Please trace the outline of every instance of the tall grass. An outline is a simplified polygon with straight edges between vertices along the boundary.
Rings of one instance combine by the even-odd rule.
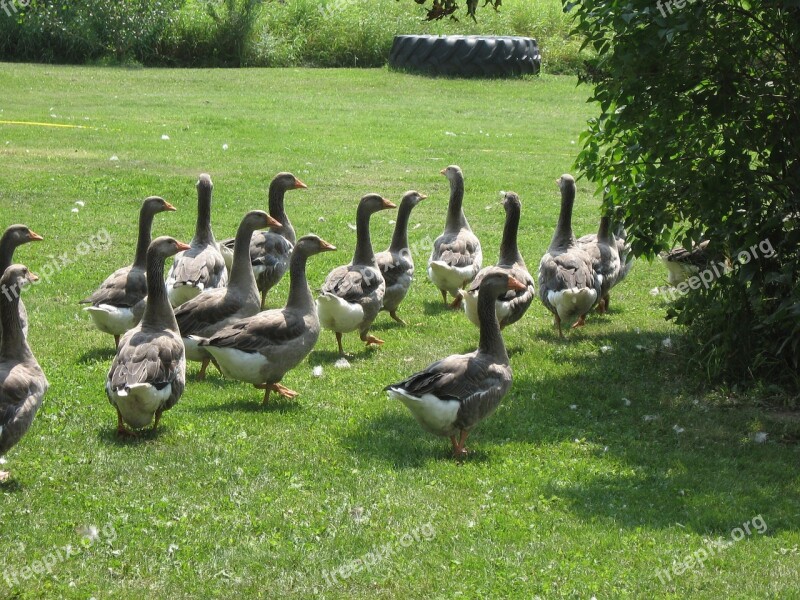
[[[31,5],[9,17],[0,12],[0,59],[41,62],[91,63],[96,62],[136,63],[154,66],[252,66],[373,67],[385,65],[394,35],[401,34],[478,34],[531,36],[538,40],[542,51],[544,70],[551,73],[575,73],[580,66],[579,41],[569,37],[569,17],[563,13],[560,0],[515,1],[499,11],[481,10],[478,22],[472,20],[425,22],[423,8],[410,0],[132,0],[110,3],[97,0],[68,4],[55,0],[32,0]]]

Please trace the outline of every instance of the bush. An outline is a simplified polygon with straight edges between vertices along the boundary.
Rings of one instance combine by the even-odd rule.
[[[677,241],[686,247],[708,238],[711,251],[737,260],[745,252],[755,256],[721,277],[715,284],[692,291],[675,303],[668,316],[686,326],[695,344],[694,357],[711,379],[745,384],[761,379],[797,389],[800,360],[800,140],[800,115],[795,98],[800,85],[800,7],[793,1],[751,0],[747,3],[716,0],[684,3],[680,9],[665,0],[587,0],[572,5],[577,15],[577,28],[598,54],[590,63],[586,78],[595,85],[593,99],[601,109],[584,136],[578,166],[597,184],[607,207],[616,209],[630,230],[635,254],[652,256]],[[767,243],[775,252],[752,252],[751,248]]]

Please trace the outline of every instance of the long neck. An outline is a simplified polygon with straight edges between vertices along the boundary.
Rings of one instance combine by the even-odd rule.
[[[198,193],[198,211],[194,239],[201,243],[213,243],[214,237],[211,228],[211,190],[202,188]]]
[[[607,215],[601,218],[597,236],[598,242],[610,243],[610,219]]]
[[[408,225],[412,208],[411,203],[401,203],[398,212],[394,231],[391,243],[389,249],[393,252],[399,252],[404,249],[408,249]]]
[[[147,250],[151,241],[151,234],[152,224],[154,217],[154,213],[143,206],[140,213],[138,237],[136,251],[134,262],[135,267],[143,269],[146,267],[146,260]]]
[[[14,252],[18,244],[17,244],[11,239],[11,235],[3,235],[0,239],[0,277],[4,272],[12,263]]]
[[[270,216],[271,216],[282,224],[282,228],[272,230],[281,235],[294,245],[296,242],[296,234],[288,217],[285,212],[284,203],[285,189],[273,182],[270,186],[268,197],[268,207]]]
[[[244,291],[251,290],[257,290],[256,282],[250,259],[250,244],[254,229],[250,226],[242,224],[239,228],[234,243],[233,260],[229,278],[228,287]]]
[[[287,307],[295,309],[300,309],[306,312],[315,310],[314,300],[310,289],[308,285],[306,274],[306,265],[308,257],[306,252],[295,247],[290,260],[289,274],[290,276],[290,285],[287,303]]]
[[[375,258],[370,236],[369,224],[371,214],[362,208],[357,212],[356,233],[357,238],[353,261],[353,265],[375,265]]]
[[[516,263],[525,264],[518,250],[517,236],[520,218],[520,209],[512,203],[507,209],[506,219],[500,248],[498,264],[502,266],[511,266]]]
[[[169,300],[164,282],[164,270],[165,258],[151,251],[147,258],[147,286],[148,292],[145,311],[142,320],[142,326],[154,329],[171,329],[178,332],[178,326]]]
[[[496,299],[491,290],[486,286],[479,290],[478,305],[478,315],[480,326],[479,352],[491,355],[508,363],[508,358],[495,311],[495,303]]]
[[[566,247],[574,244],[575,240],[572,228],[571,222],[575,193],[574,189],[570,189],[562,193],[562,199],[560,213],[555,233],[551,242],[551,247],[556,246]]]
[[[16,286],[8,286],[2,285],[0,296],[0,323],[2,323],[2,341],[0,345],[0,356],[5,359],[11,358],[16,359],[23,359],[33,356],[23,334],[21,321],[19,315],[19,298],[20,288]]]
[[[457,231],[468,225],[462,209],[464,193],[464,182],[462,177],[456,177],[451,183],[451,191],[445,229],[448,231]]]

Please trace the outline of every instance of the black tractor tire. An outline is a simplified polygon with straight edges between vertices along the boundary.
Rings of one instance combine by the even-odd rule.
[[[541,58],[536,40],[531,38],[511,36],[444,36],[422,35],[397,35],[394,39],[389,58],[389,66],[395,69],[429,74],[462,77],[510,77],[538,73],[541,65]]]

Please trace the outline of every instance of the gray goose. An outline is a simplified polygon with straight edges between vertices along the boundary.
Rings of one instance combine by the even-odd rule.
[[[0,280],[0,288],[3,292],[0,296],[0,320],[3,326],[3,335],[0,344],[0,457],[4,456],[22,437],[29,428],[48,388],[49,384],[30,348],[23,333],[20,315],[20,292],[23,286],[38,280],[37,276],[32,273],[24,265],[14,264],[6,268]],[[10,477],[8,472],[0,471],[0,483],[5,481]]]
[[[596,276],[600,276],[600,299],[597,305],[597,311],[601,314],[608,310],[610,303],[610,290],[619,282],[621,274],[621,263],[616,239],[610,229],[610,216],[602,216],[598,230],[594,238],[590,236],[583,236],[576,241],[589,255],[592,261],[592,268]]]
[[[323,252],[337,249],[315,235],[307,235],[299,239],[295,246],[290,261],[290,289],[287,303],[284,308],[263,311],[253,316],[232,322],[209,338],[198,340],[199,345],[213,355],[225,376],[252,384],[257,388],[265,390],[263,403],[267,405],[271,390],[289,399],[297,397],[297,393],[279,383],[286,373],[302,361],[312,350],[319,336],[320,326],[315,305],[306,277],[306,265],[308,257]]]
[[[509,290],[496,300],[495,307],[501,329],[519,320],[527,311],[535,296],[535,287],[534,282],[518,249],[517,239],[521,208],[520,198],[513,192],[506,192],[502,201],[506,213],[506,217],[497,266],[483,268],[476,276],[471,287],[475,289],[486,275],[496,269],[503,270],[525,285],[525,290]],[[478,305],[478,293],[474,291],[463,293],[465,312],[470,321],[479,326]]]
[[[83,310],[88,312],[95,326],[101,331],[114,336],[115,348],[119,345],[120,336],[137,325],[141,319],[144,312],[147,292],[146,273],[146,257],[151,238],[152,223],[155,215],[165,211],[176,211],[175,207],[161,197],[153,196],[145,199],[140,210],[136,251],[133,264],[119,269],[106,278],[96,291],[90,296],[80,301],[79,304],[91,304]]]
[[[198,201],[198,210],[195,233],[188,250],[176,256],[168,274],[166,283],[170,302],[174,306],[178,306],[206,290],[226,286],[228,278],[228,272],[211,228],[211,209],[213,184],[209,175],[201,174],[197,183]]]
[[[600,282],[593,271],[591,257],[578,245],[573,233],[571,220],[576,190],[574,178],[567,173],[555,181],[561,190],[561,206],[559,218],[555,232],[547,251],[540,261],[538,277],[539,296],[544,305],[553,315],[560,336],[563,337],[561,321],[575,321],[573,328],[585,325],[585,316],[600,299]]]
[[[204,338],[209,337],[233,321],[255,315],[260,309],[259,295],[254,274],[250,262],[250,241],[255,230],[265,227],[280,226],[278,222],[263,211],[258,210],[248,212],[241,221],[235,240],[234,253],[229,282],[225,288],[212,289],[189,300],[175,309],[175,315],[185,347],[187,360],[202,362],[198,380],[204,379],[211,356],[205,349],[198,347],[194,336]]]
[[[471,229],[463,213],[464,181],[462,170],[457,165],[450,165],[440,172],[448,178],[450,185],[450,196],[447,217],[444,231],[434,242],[433,250],[428,262],[428,275],[432,282],[440,289],[443,300],[447,305],[447,292],[454,296],[454,301],[450,304],[450,308],[458,308],[462,300],[460,290],[468,283],[472,281],[480,269],[482,261],[482,252],[480,242]]]
[[[375,255],[376,262],[384,278],[386,287],[382,310],[386,310],[393,319],[401,324],[405,324],[396,312],[409,290],[413,278],[414,264],[408,242],[408,224],[411,212],[416,205],[428,196],[415,191],[408,191],[404,195],[400,203],[394,231],[391,243],[388,249]]]
[[[385,282],[376,262],[369,231],[369,223],[371,215],[383,209],[396,208],[395,204],[377,194],[367,194],[361,198],[357,211],[356,222],[356,245],[353,259],[350,264],[337,267],[329,273],[323,285],[317,301],[320,322],[322,327],[335,332],[340,355],[344,356],[341,334],[359,330],[361,340],[368,345],[380,345],[384,342],[369,333],[369,328],[380,310],[385,292]]]
[[[0,238],[0,276],[12,264],[14,253],[17,247],[26,243],[34,241],[42,241],[43,237],[33,231],[25,225],[17,224],[8,227]],[[23,333],[27,339],[28,325],[27,312],[24,304],[20,298],[19,305],[19,314],[22,325]],[[0,336],[2,336],[2,325],[0,325]]]
[[[293,189],[304,189],[308,186],[291,173],[283,172],[276,175],[270,183],[268,195],[268,208],[270,216],[279,222],[277,226],[271,226],[271,231],[258,231],[253,234],[250,246],[250,258],[256,278],[258,289],[261,293],[261,307],[265,305],[267,292],[279,282],[288,268],[291,252],[296,240],[295,230],[285,212],[284,199],[286,191]],[[232,265],[235,238],[221,242],[221,249],[229,271]]]
[[[166,259],[181,251],[188,250],[189,246],[170,237],[162,236],[152,241],[148,249],[146,259],[147,281],[147,300],[144,314],[139,325],[127,332],[122,338],[108,374],[105,389],[110,402],[117,412],[117,432],[119,436],[136,435],[125,427],[126,423],[134,429],[142,428],[153,422],[153,431],[157,428],[162,413],[175,405],[181,396],[185,386],[185,356],[184,347],[164,283],[164,267]]]
[[[449,437],[455,458],[460,458],[466,454],[465,442],[471,430],[482,420],[493,413],[511,386],[512,373],[495,311],[495,299],[510,290],[523,291],[526,286],[500,269],[493,269],[483,278],[478,291],[478,313],[480,321],[480,339],[478,349],[472,353],[447,357],[402,381],[384,388],[390,398],[400,400],[412,413],[423,429],[436,435]],[[474,281],[470,291],[476,287]]]
[[[668,252],[660,253],[660,258],[668,270],[668,281],[670,285],[676,286],[687,280],[693,275],[705,269],[707,269],[714,259],[708,250],[709,240],[704,240],[688,250],[682,247],[676,247]]]

